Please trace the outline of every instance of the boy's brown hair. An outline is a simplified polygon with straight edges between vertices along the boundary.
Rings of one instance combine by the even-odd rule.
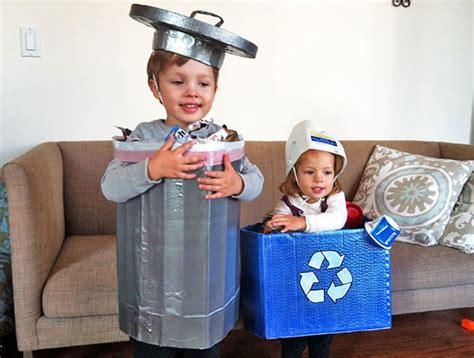
[[[152,52],[152,53],[148,61],[147,67],[148,83],[153,80],[153,74],[158,82],[159,72],[165,70],[170,66],[175,65],[179,67],[182,66],[190,60],[190,58],[171,52],[163,50],[156,50]],[[215,85],[217,85],[219,70],[212,66],[214,77]]]
[[[294,170],[290,170],[284,182],[280,184],[279,189],[284,195],[291,196],[298,195],[296,194],[303,195],[298,185],[294,172]],[[341,156],[333,154],[335,158],[334,167],[335,177],[342,171],[343,165],[343,159]],[[333,190],[326,196],[328,197],[334,194],[338,193],[342,191],[342,186],[337,178],[334,183]],[[310,149],[302,154],[298,159],[294,166],[296,171],[300,163],[302,157],[312,149]]]

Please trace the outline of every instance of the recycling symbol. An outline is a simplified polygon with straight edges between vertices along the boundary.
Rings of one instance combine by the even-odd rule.
[[[325,293],[324,289],[312,289],[315,283],[319,283],[319,279],[313,271],[300,273],[300,285],[304,293],[308,300],[314,303],[324,302],[325,298]],[[336,274],[341,284],[337,285],[333,282],[331,282],[330,286],[327,290],[327,294],[332,300],[335,303],[346,295],[350,288],[352,283],[352,274],[347,268],[343,267]],[[308,264],[311,267],[317,270],[321,269],[324,259],[328,262],[327,268],[328,270],[340,268],[344,259],[344,256],[335,251],[318,251],[313,254]]]

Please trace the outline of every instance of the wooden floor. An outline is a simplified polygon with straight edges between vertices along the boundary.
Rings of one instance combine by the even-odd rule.
[[[371,332],[363,332],[334,335],[332,347],[332,358],[363,357],[470,357],[474,357],[474,333],[460,327],[461,318],[469,318],[474,320],[474,309],[459,309],[453,310],[394,316],[391,329]],[[230,332],[221,345],[222,358],[254,358],[268,358],[279,357],[280,351],[278,340],[265,341],[244,330]],[[128,358],[132,357],[131,346],[127,343],[120,343],[53,349],[34,352],[34,358],[64,358],[75,357]],[[18,354],[11,353],[7,357],[22,357]]]

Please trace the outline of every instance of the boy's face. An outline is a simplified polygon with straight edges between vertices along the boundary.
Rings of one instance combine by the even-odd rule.
[[[190,60],[181,66],[172,65],[159,73],[158,81],[159,91],[153,91],[156,98],[161,98],[167,114],[166,122],[169,126],[178,124],[181,128],[186,128],[186,126],[204,118],[210,110],[212,105],[217,88],[215,84],[215,80],[212,67],[203,64],[194,60]]]
[[[327,152],[315,150],[309,150],[302,154],[297,169],[298,180],[300,185],[300,189],[302,193],[310,198],[309,202],[311,203],[315,202],[329,194],[332,190],[334,186],[334,182],[335,174],[334,170],[335,162],[335,156],[332,154]]]

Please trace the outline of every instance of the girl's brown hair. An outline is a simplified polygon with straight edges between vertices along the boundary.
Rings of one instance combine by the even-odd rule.
[[[294,170],[290,170],[284,182],[280,184],[279,189],[284,195],[293,196],[298,194],[303,195],[299,187],[295,177]],[[335,176],[337,176],[341,173],[343,166],[343,159],[341,156],[333,154],[335,158],[334,167]],[[333,189],[328,195],[328,197],[334,194],[338,193],[342,191],[342,186],[337,178],[334,183]],[[296,171],[300,163],[302,157],[312,149],[310,149],[302,154],[298,159],[294,166]]]
[[[172,52],[161,50],[155,50],[151,55],[148,61],[147,67],[148,83],[153,80],[153,74],[158,81],[158,76],[160,72],[165,70],[169,67],[173,65],[182,66],[191,59]],[[212,67],[214,78],[215,85],[217,86],[219,71],[214,67]]]

